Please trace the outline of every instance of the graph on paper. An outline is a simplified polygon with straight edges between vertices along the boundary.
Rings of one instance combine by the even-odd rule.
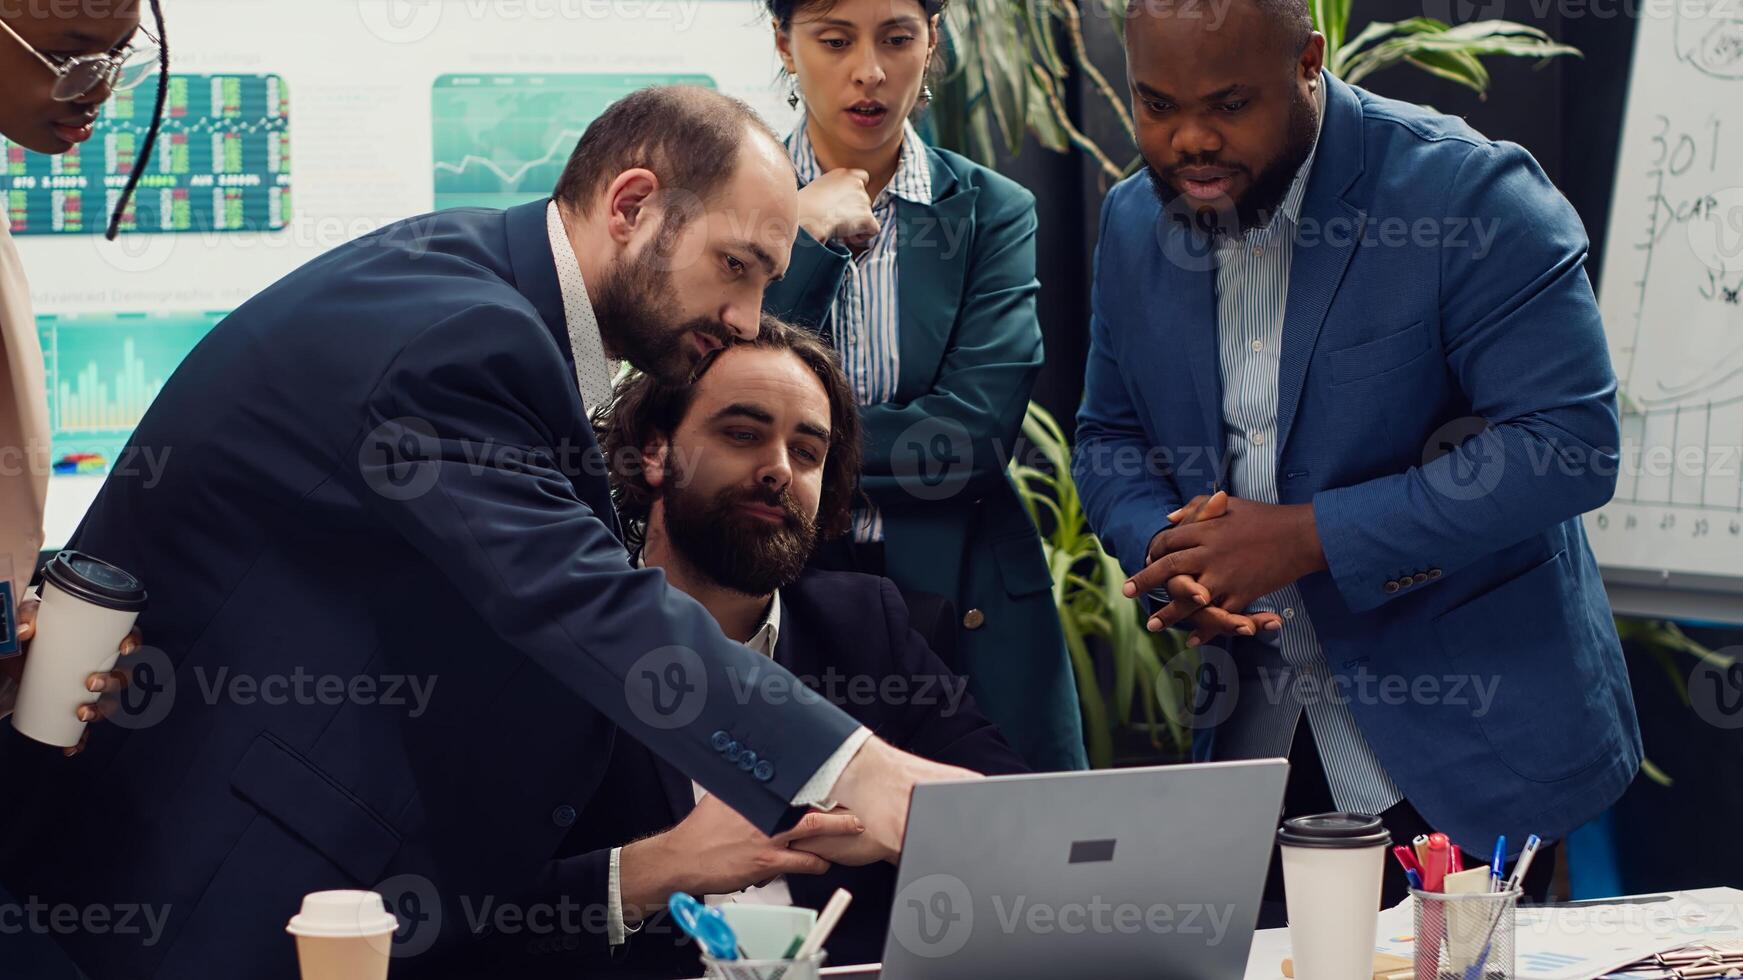
[[[1618,567],[1743,577],[1743,183],[1743,122],[1734,109],[1743,99],[1743,20],[1685,5],[1670,17],[1641,20],[1602,277],[1601,305],[1622,395],[1623,461],[1613,502],[1587,518],[1588,530],[1601,563]]]
[[[172,75],[159,138],[121,226],[124,231],[177,232],[277,230],[289,222],[291,169],[288,92],[279,75]],[[14,235],[94,234],[103,232],[148,130],[155,101],[155,86],[149,83],[117,94],[102,109],[90,140],[57,157],[34,153],[0,139],[0,200]]]
[[[105,472],[117,459],[119,452],[174,369],[225,314],[220,312],[122,313],[43,315],[36,318],[46,366],[53,462],[57,473]]]
[[[451,74],[437,77],[432,89],[434,208],[477,206],[503,208],[548,196],[585,127],[616,99],[649,85],[688,84],[716,88],[711,76],[691,74]]]

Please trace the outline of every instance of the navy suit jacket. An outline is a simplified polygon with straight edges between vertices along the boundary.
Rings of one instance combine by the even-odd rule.
[[[907,609],[892,581],[868,575],[810,570],[784,591],[775,660],[893,745],[924,757],[994,775],[1027,771],[1021,758],[965,692],[966,681],[952,673],[910,626]],[[502,936],[493,970],[504,976],[574,976],[695,977],[703,972],[693,943],[660,911],[616,950],[610,950],[600,916],[587,914],[606,903],[609,849],[666,829],[681,821],[695,806],[690,780],[631,738],[619,738],[606,779],[565,843],[566,859],[551,864],[546,907],[581,909],[571,920],[582,928],[524,933],[517,942]],[[855,900],[827,945],[831,965],[879,961],[894,893],[895,867],[882,863],[859,868],[837,868],[821,876],[794,875],[787,878],[795,903],[821,910],[838,886],[850,890]]]
[[[11,792],[35,746],[6,729],[7,817],[23,824],[0,839],[0,874],[13,893],[83,908],[152,905],[168,912],[157,940],[85,929],[56,937],[91,977],[294,977],[296,956],[283,927],[305,892],[346,886],[381,889],[402,919],[395,976],[446,976],[480,926],[469,911],[531,891],[604,775],[618,725],[768,832],[798,819],[788,802],[857,725],[837,707],[768,693],[782,671],[723,635],[707,612],[653,570],[634,570],[619,539],[604,466],[578,392],[542,201],[505,211],[456,210],[410,219],[322,255],[247,302],[215,328],[168,381],[130,443],[168,457],[160,473],[117,467],[70,544],[136,572],[151,591],[131,713],[92,730],[88,753]]]
[[[1629,684],[1606,596],[1579,517],[1612,496],[1619,444],[1615,378],[1585,264],[1588,242],[1575,213],[1524,149],[1486,139],[1455,118],[1375,96],[1326,74],[1327,112],[1301,211],[1283,329],[1276,445],[1279,503],[1313,505],[1329,571],[1302,578],[1300,587],[1333,676],[1351,692],[1354,717],[1388,773],[1419,811],[1462,844],[1486,854],[1498,833],[1560,837],[1609,806],[1635,775],[1642,753]],[[1148,544],[1182,501],[1227,485],[1214,251],[1164,212],[1141,174],[1115,187],[1104,204],[1093,292],[1092,338],[1073,469],[1093,527],[1129,573],[1142,567]]]

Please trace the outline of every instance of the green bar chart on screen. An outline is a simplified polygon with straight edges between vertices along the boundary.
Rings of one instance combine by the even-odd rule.
[[[123,230],[141,232],[220,232],[278,230],[287,224],[290,208],[290,154],[287,87],[278,75],[189,75],[171,76],[159,139],[121,226]],[[14,235],[102,234],[150,125],[155,96],[153,84],[118,92],[103,109],[89,141],[60,156],[39,155],[0,139],[0,199]]]
[[[713,77],[697,74],[449,74],[436,77],[432,90],[434,208],[472,206],[504,208],[549,196],[571,151],[589,123],[612,102],[633,91],[651,85],[686,84],[717,88]]]
[[[54,473],[69,475],[107,472],[119,459],[120,451],[160,389],[182,360],[225,314],[221,312],[180,312],[176,313],[104,313],[41,315],[37,319],[47,374]]]

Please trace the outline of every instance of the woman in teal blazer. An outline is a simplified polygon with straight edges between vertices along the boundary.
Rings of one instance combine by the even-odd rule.
[[[767,0],[782,61],[794,82],[792,105],[805,104],[805,117],[787,141],[801,183],[799,236],[786,277],[767,292],[768,311],[831,336],[856,389],[866,438],[861,485],[867,499],[848,544],[825,551],[824,563],[887,575],[907,594],[928,593],[953,601],[957,626],[955,665],[967,675],[974,699],[1031,766],[1043,770],[1086,766],[1079,705],[1038,534],[1005,471],[1044,355],[1036,310],[1034,196],[1016,183],[953,153],[925,147],[907,120],[915,106],[931,98],[926,79],[938,36],[939,0]]]

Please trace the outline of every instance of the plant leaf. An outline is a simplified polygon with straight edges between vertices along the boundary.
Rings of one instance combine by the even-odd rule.
[[[1113,761],[1112,738],[1106,706],[1095,673],[1094,663],[1088,652],[1074,616],[1062,615],[1061,622],[1068,651],[1073,664],[1085,721],[1086,749],[1092,766],[1096,768],[1109,768]]]

